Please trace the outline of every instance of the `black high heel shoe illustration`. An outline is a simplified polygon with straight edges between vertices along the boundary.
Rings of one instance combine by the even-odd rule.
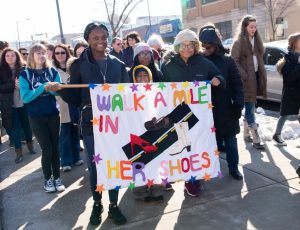
[[[146,129],[146,130],[151,131],[159,130],[160,129],[164,128],[168,128],[172,125],[169,118],[166,116],[159,119],[156,119],[156,117],[153,117],[152,120],[145,122],[144,125]]]

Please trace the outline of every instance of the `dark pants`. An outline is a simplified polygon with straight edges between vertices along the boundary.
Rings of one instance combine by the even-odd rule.
[[[224,138],[218,138],[217,141],[219,142],[223,141],[225,145],[226,157],[226,158],[228,165],[229,171],[234,171],[238,169],[238,165],[239,159],[238,150],[237,139],[235,135],[233,136],[232,136]]]
[[[97,178],[97,173],[95,163],[93,162],[94,148],[94,138],[91,134],[91,136],[83,136],[84,146],[85,146],[86,158],[87,163],[90,177],[90,184],[93,197],[93,200],[97,202],[102,200],[102,193],[96,192]],[[108,191],[110,203],[117,204],[118,200],[118,191],[116,190],[110,190]]]
[[[60,119],[58,115],[46,117],[38,118],[30,118],[30,122],[33,132],[39,143],[42,150],[42,161],[41,159],[43,173],[44,173],[45,180],[49,180],[52,174],[55,180],[60,177],[60,164],[58,147]]]
[[[79,130],[77,125],[72,123],[63,123],[60,125],[59,144],[59,151],[61,159],[61,166],[70,166],[77,162],[77,161],[81,159],[80,156],[80,147]]]
[[[6,129],[6,130],[10,137],[14,145],[15,149],[20,149],[21,147],[21,143],[22,135],[24,135],[26,142],[31,142],[32,140],[32,133],[28,118],[28,115],[25,106],[17,108],[12,108],[12,128],[10,128]]]

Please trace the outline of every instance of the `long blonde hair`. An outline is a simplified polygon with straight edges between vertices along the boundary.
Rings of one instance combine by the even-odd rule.
[[[47,52],[47,48],[42,44],[38,43],[36,44],[35,44],[30,48],[28,57],[27,62],[27,67],[31,68],[32,69],[36,69],[36,64],[34,60],[34,53],[39,51],[43,51]],[[50,68],[52,66],[50,61],[46,58],[46,60],[43,66],[43,68]]]

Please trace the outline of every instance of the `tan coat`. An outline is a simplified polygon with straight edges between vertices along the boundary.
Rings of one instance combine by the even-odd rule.
[[[241,76],[244,88],[244,98],[245,102],[256,102],[256,96],[262,96],[266,99],[266,90],[267,82],[266,73],[263,60],[264,48],[262,44],[258,44],[255,38],[254,49],[252,52],[252,47],[250,42],[248,38],[244,37],[239,39],[234,42],[231,52],[231,56],[235,59]],[[253,53],[255,53],[257,57],[259,77],[258,82],[258,87],[257,84],[255,70],[253,59]]]

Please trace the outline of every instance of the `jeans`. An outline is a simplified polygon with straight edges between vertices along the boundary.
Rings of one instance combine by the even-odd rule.
[[[94,138],[91,134],[90,136],[83,136],[83,140],[86,152],[86,159],[90,177],[90,185],[93,197],[93,200],[96,202],[101,201],[102,197],[102,193],[96,192],[97,178],[97,173],[95,163],[93,162],[94,148]],[[116,190],[110,190],[108,191],[110,203],[115,204],[117,204],[118,200],[118,193],[120,193]]]
[[[286,121],[287,120],[291,120],[293,121],[298,120],[298,115],[287,115],[283,116],[280,116],[280,118],[278,120],[276,129],[275,134],[280,135],[283,127]]]
[[[226,159],[228,164],[229,171],[235,171],[238,169],[238,165],[239,159],[238,150],[237,139],[235,135],[233,136],[232,136],[224,138],[219,138],[218,137],[217,142],[224,142],[225,146],[226,155]]]
[[[53,174],[54,179],[60,178],[60,165],[58,145],[60,119],[58,115],[46,117],[36,118],[30,118],[30,122],[33,132],[39,143],[42,150],[42,158],[41,162],[42,164],[42,168],[45,180],[49,180]]]
[[[12,128],[10,128],[6,129],[6,130],[10,137],[14,145],[15,149],[21,149],[22,146],[21,142],[22,136],[23,133],[25,138],[26,142],[31,142],[32,140],[32,131],[29,123],[28,116],[25,106],[17,108],[12,108]]]
[[[70,166],[77,162],[77,161],[81,159],[80,156],[80,147],[79,130],[77,125],[72,123],[63,123],[60,125],[59,144],[59,151],[61,159],[61,166]]]
[[[246,120],[249,125],[250,126],[254,124],[255,124],[255,103],[251,102],[245,102],[245,114],[244,116]]]

